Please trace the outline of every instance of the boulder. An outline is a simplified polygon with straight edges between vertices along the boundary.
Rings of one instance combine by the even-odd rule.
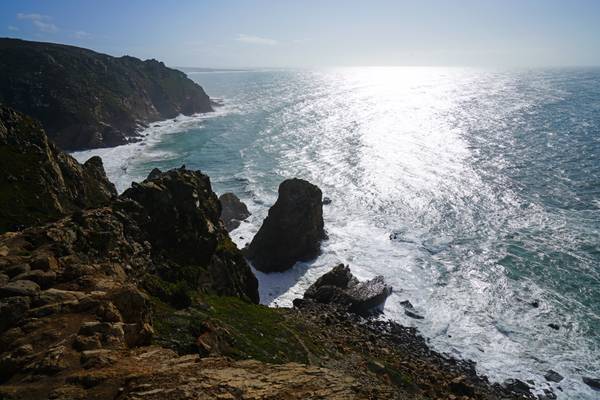
[[[229,233],[240,225],[240,222],[249,217],[251,214],[248,210],[246,205],[233,193],[224,193],[219,198],[221,206],[221,213],[220,217]]]
[[[549,381],[557,383],[561,382],[564,379],[562,375],[557,372],[553,370],[548,370],[546,374],[544,376],[547,381]]]
[[[151,180],[159,178],[162,173],[162,172],[160,169],[156,168],[154,168],[149,174],[146,179],[149,180]]]
[[[50,287],[54,283],[56,279],[56,273],[53,271],[34,270],[20,274],[13,278],[13,280],[27,280],[32,281],[38,284],[41,288],[45,289]]]
[[[32,297],[39,293],[40,289],[39,285],[33,281],[27,280],[18,280],[9,283],[4,286],[0,288],[0,298],[23,296]]]
[[[392,291],[391,287],[385,283],[382,276],[378,276],[368,281],[360,282],[351,274],[349,266],[340,264],[322,276],[312,285],[307,289],[304,295],[304,299],[327,304],[334,304],[340,306],[360,315],[369,315],[373,309],[383,304]]]
[[[584,377],[582,377],[582,381],[587,385],[593,389],[596,390],[600,390],[600,378]]]
[[[508,378],[501,385],[503,388],[512,392],[520,395],[527,396],[531,394],[531,387],[527,383],[517,379]]]
[[[270,209],[267,217],[250,244],[245,250],[245,255],[253,264],[256,269],[265,272],[280,272],[289,269],[298,261],[308,261],[318,256],[320,252],[320,243],[325,237],[322,207],[322,193],[318,187],[304,180],[296,179],[284,180],[279,187],[279,193],[277,201]]]

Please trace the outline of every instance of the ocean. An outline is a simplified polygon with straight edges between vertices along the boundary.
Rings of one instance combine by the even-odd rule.
[[[235,192],[254,214],[231,235],[240,248],[251,240],[276,198],[280,181],[297,176],[318,185],[333,202],[324,207],[325,227],[330,239],[323,243],[321,256],[312,262],[299,264],[286,273],[258,274],[262,303],[274,306],[287,306],[324,272],[343,261],[360,280],[382,274],[395,291],[385,304],[384,317],[418,328],[436,350],[476,361],[478,371],[496,382],[509,378],[532,379],[539,390],[549,385],[542,375],[551,368],[566,378],[552,386],[560,399],[598,399],[600,394],[582,383],[581,376],[600,376],[600,69],[561,69],[495,70],[425,67],[372,67],[311,70],[265,70],[190,72],[189,77],[203,86],[209,95],[224,104],[213,113],[158,122],[143,131],[143,141],[114,148],[73,153],[81,162],[96,154],[102,156],[110,179],[123,191],[132,181],[143,180],[152,168],[168,169],[183,165],[209,174],[216,193]],[[408,299],[425,319],[417,321],[405,315],[401,302]]]

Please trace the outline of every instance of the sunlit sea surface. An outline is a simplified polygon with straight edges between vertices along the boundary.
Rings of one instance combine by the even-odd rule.
[[[317,184],[332,203],[324,207],[325,224],[329,237],[319,258],[281,274],[258,274],[262,303],[288,307],[315,279],[339,262],[348,263],[359,278],[366,279],[381,273],[395,289],[385,306],[385,316],[418,328],[437,350],[476,361],[479,372],[498,382],[510,377],[535,380],[538,390],[547,386],[543,373],[552,368],[566,377],[554,390],[561,399],[599,399],[600,395],[582,383],[581,376],[600,376],[600,69],[521,70],[503,71],[450,68],[353,68],[325,70],[265,70],[192,73],[188,75],[224,104],[215,113],[160,122],[144,131],[145,139],[140,143],[74,154],[81,161],[96,153],[103,157],[109,176],[122,192],[134,180],[142,180],[153,167],[167,169],[184,165],[208,173],[217,192],[233,191],[247,204],[254,215],[231,235],[240,247],[251,240],[276,197],[278,184],[285,178],[300,177]],[[418,321],[405,316],[400,301],[409,300],[426,319]],[[560,325],[559,331],[548,327],[549,322]]]

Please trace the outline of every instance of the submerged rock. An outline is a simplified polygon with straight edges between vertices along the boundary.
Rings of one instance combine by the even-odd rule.
[[[406,316],[407,316],[414,319],[420,319],[418,320],[424,319],[424,317],[416,312],[406,308],[404,312]]]
[[[582,377],[582,381],[587,385],[592,388],[596,390],[600,390],[600,378],[584,377]]]
[[[551,328],[551,329],[558,330],[560,329],[560,325],[559,325],[555,323],[549,323],[547,326]]]
[[[264,272],[280,272],[289,269],[298,261],[308,261],[318,256],[320,252],[320,243],[325,237],[322,207],[322,193],[318,187],[304,180],[296,179],[284,180],[279,187],[279,195],[277,201],[271,208],[259,231],[245,250],[245,254],[257,269]]]
[[[548,370],[546,374],[544,376],[547,381],[549,381],[557,383],[561,382],[564,379],[562,375],[557,372],[553,370]]]
[[[233,193],[224,193],[219,198],[221,206],[221,214],[220,216],[228,232],[230,232],[238,227],[239,227],[241,221],[247,218],[251,215],[246,205]]]
[[[392,292],[392,288],[385,283],[382,276],[378,276],[369,281],[359,282],[352,274],[349,267],[342,264],[340,264],[322,276],[313,284],[307,289],[304,295],[304,299],[311,300],[320,303],[331,304],[335,304],[346,308],[350,311],[362,315],[368,315],[372,309],[381,305]]]

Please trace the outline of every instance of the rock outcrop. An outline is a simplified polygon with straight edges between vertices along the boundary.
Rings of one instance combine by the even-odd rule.
[[[245,254],[257,270],[265,272],[277,272],[284,271],[292,267],[297,261],[308,261],[318,256],[320,252],[320,243],[325,237],[322,207],[322,192],[318,187],[304,180],[294,178],[286,180],[280,184],[277,202],[270,209],[267,217],[250,244],[245,250]]]
[[[221,218],[228,232],[230,232],[240,226],[240,223],[251,215],[246,205],[233,193],[224,193],[219,198],[221,205]]]
[[[200,295],[234,296],[249,302],[258,302],[258,284],[250,268],[220,222],[220,204],[208,177],[198,172],[183,169],[153,173],[152,179],[136,184],[118,198],[104,175],[101,160],[94,157],[84,165],[55,149],[35,122],[7,108],[0,108],[0,133],[3,173],[8,172],[12,178],[2,177],[2,196],[21,195],[0,203],[1,216],[14,217],[17,222],[36,222],[31,215],[48,220],[70,213],[58,221],[0,234],[0,383],[44,381],[44,393],[35,398],[48,398],[52,377],[76,370],[102,367],[115,362],[121,352],[151,343],[155,338],[155,324],[162,325],[151,317],[159,309],[169,308],[169,315],[189,306]],[[29,393],[34,389],[27,387],[24,393]]]
[[[155,60],[144,61],[128,56],[116,58],[89,50],[71,46],[3,38],[0,42],[0,102],[10,106],[39,120],[51,139],[62,149],[71,150],[120,145],[136,137],[139,127],[148,122],[175,117],[180,114],[189,115],[212,110],[211,101],[202,88],[189,79],[183,72],[166,67],[163,63]]]
[[[361,315],[369,315],[373,309],[383,304],[387,298],[392,292],[392,288],[386,284],[382,276],[377,276],[369,281],[359,282],[352,274],[349,267],[342,264],[339,264],[330,271],[322,276],[305,291],[304,299],[326,304],[332,304],[343,307],[351,312]]]
[[[229,295],[242,297],[254,302],[258,302],[258,283],[240,252],[220,223],[220,204],[216,195],[212,190],[209,178],[198,171],[190,171],[183,168],[160,173],[150,173],[153,178],[139,184],[135,183],[120,196],[125,199],[131,199],[143,207],[143,212],[138,219],[138,224],[152,246],[153,255],[162,257],[186,267],[186,273],[179,275],[179,279],[184,279],[195,288],[204,288],[221,295]],[[166,277],[179,274],[173,271],[179,269],[170,265],[157,270]],[[189,265],[195,265],[194,269],[190,269]]]
[[[300,309],[272,308],[259,305],[256,279],[219,219],[221,207],[206,175],[183,168],[164,172],[153,170],[147,179],[101,207],[76,211],[54,222],[0,235],[0,398],[5,399],[221,399],[419,399],[428,398],[499,399],[534,398],[490,383],[476,374],[473,363],[447,358],[431,350],[416,331],[390,322],[361,318],[338,305],[307,301]],[[321,287],[313,291],[317,297],[323,287],[347,287],[345,295],[369,302],[371,290],[362,290],[347,268],[339,267],[319,280]],[[24,157],[32,157],[46,147],[26,141],[12,144],[21,148]],[[84,167],[67,160],[97,178],[103,176],[100,162],[94,158]],[[57,190],[86,190],[80,186],[58,185]],[[0,209],[9,213],[16,203],[1,202]],[[30,212],[39,212],[43,205],[32,202]]]
[[[108,181],[100,157],[93,157],[82,165],[68,155],[59,151],[47,138],[41,126],[34,120],[5,106],[0,106],[0,205],[0,233],[54,220],[80,209],[97,207],[108,204],[117,194],[114,185]]]
[[[0,272],[5,278],[0,290],[0,309],[2,316],[0,327],[0,381],[19,380],[29,376],[51,376],[75,368],[107,365],[117,352],[149,344],[154,334],[152,319],[154,301],[163,302],[177,309],[189,306],[195,295],[202,293],[235,296],[254,302],[258,301],[257,282],[250,269],[220,223],[218,199],[212,191],[207,177],[198,172],[182,170],[164,172],[153,180],[137,185],[106,207],[77,212],[56,222],[0,236]]]

